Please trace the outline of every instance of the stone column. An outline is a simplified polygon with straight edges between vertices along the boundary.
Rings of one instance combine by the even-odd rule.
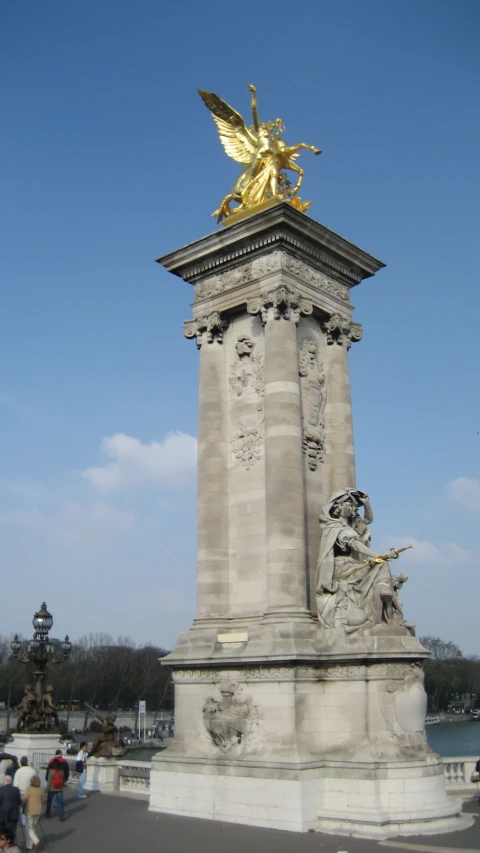
[[[322,325],[326,338],[325,359],[324,363],[327,393],[325,411],[326,452],[325,459],[329,474],[329,493],[348,487],[354,488],[356,484],[352,411],[348,359],[348,352],[352,341],[359,341],[363,334],[359,325],[338,314],[334,314]]]
[[[279,286],[248,306],[250,314],[260,311],[265,330],[265,494],[267,581],[267,615],[307,616],[306,542],[305,537],[305,488],[303,470],[302,449],[300,380],[298,366],[297,329],[300,313],[312,313],[312,306],[292,290]]]
[[[229,517],[228,494],[228,447],[225,352],[222,345],[223,333],[227,324],[217,311],[208,316],[185,323],[185,337],[195,337],[200,351],[199,387],[197,521],[197,619],[224,617],[229,614]]]

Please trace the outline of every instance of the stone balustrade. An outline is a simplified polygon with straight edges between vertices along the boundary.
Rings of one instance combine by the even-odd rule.
[[[476,790],[480,795],[479,783],[472,783],[470,779],[475,767],[477,758],[470,756],[464,757],[451,757],[443,759],[446,787],[448,792],[457,792],[461,794],[470,792],[473,794]]]

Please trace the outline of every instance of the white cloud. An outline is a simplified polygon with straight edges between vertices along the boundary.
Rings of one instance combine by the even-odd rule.
[[[123,511],[101,501],[97,501],[87,506],[82,506],[74,502],[70,502],[52,514],[48,514],[36,508],[28,510],[15,510],[0,515],[0,524],[27,528],[45,538],[53,545],[63,547],[90,545],[100,545],[108,540],[111,535],[131,531],[135,525],[135,517],[133,513]]]
[[[144,444],[136,438],[121,433],[103,439],[100,450],[112,460],[102,467],[91,467],[82,472],[82,476],[86,479],[100,492],[110,493],[149,483],[165,484],[185,487],[196,470],[197,440],[193,436],[180,432],[170,432],[161,443],[154,441],[149,444]]]
[[[461,478],[456,479],[448,484],[447,489],[451,499],[473,513],[480,513],[480,480],[472,478]]]
[[[391,547],[400,548],[412,545],[412,549],[405,552],[400,556],[400,562],[406,560],[413,563],[422,564],[450,565],[455,563],[467,561],[471,556],[469,552],[457,544],[450,542],[446,542],[435,544],[431,542],[418,540],[413,537],[408,537],[394,536],[387,539],[383,539],[381,553],[388,550]],[[391,566],[397,565],[392,562]]]

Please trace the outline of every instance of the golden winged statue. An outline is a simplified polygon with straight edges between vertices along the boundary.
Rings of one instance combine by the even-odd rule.
[[[295,162],[301,149],[309,150],[318,156],[322,151],[305,143],[289,146],[282,137],[285,128],[280,118],[273,122],[260,122],[258,118],[256,88],[251,83],[248,88],[252,95],[251,107],[254,126],[247,127],[244,118],[217,95],[198,89],[199,94],[212,115],[218,130],[221,142],[227,154],[239,163],[244,164],[244,168],[234,185],[231,192],[223,199],[218,209],[213,214],[219,222],[241,211],[246,213],[267,202],[286,201],[304,213],[312,202],[302,202],[298,196],[303,177],[304,170]],[[297,179],[294,187],[287,176],[288,171],[296,173]],[[240,205],[232,210],[229,205],[234,201]]]

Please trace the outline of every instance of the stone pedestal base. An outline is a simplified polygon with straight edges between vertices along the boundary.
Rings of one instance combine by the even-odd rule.
[[[381,762],[370,764],[328,762],[328,766],[263,766],[258,762],[250,763],[236,762],[230,765],[198,760],[194,761],[171,759],[165,753],[153,758],[150,780],[150,810],[193,817],[299,832],[315,831],[382,839],[400,835],[429,834],[454,831],[473,824],[471,815],[461,815],[461,801],[446,797],[442,761],[435,757],[430,760],[410,762]]]
[[[377,656],[367,662],[324,660],[315,663],[184,668],[174,671],[176,703],[175,737],[171,745],[152,760],[150,782],[150,810],[297,831],[313,830],[380,838],[405,834],[448,832],[465,825],[460,815],[462,802],[447,798],[442,760],[428,748],[424,730],[426,703],[422,670],[417,660],[389,660],[388,639],[375,637]],[[383,646],[384,659],[379,659],[378,650]]]
[[[16,733],[14,737],[13,741],[5,745],[5,751],[13,755],[17,756],[19,760],[23,756],[27,756],[30,766],[31,764],[38,772],[43,764],[55,755],[55,751],[62,747],[59,733]]]
[[[114,759],[96,758],[92,757],[87,760],[87,777],[85,787],[85,791],[100,791],[104,793],[113,792],[116,788],[116,778],[117,764]]]

